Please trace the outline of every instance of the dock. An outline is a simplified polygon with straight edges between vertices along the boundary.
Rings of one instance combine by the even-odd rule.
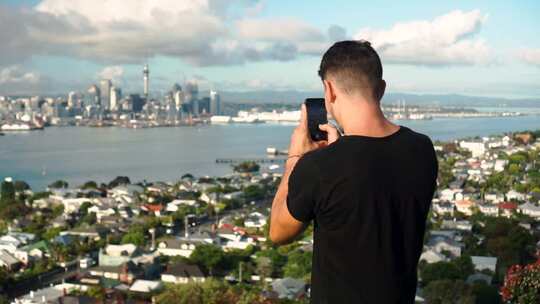
[[[286,158],[259,158],[253,159],[233,158],[218,158],[217,160],[216,158],[216,163],[221,164],[236,164],[244,162],[267,163],[284,163],[286,160]]]

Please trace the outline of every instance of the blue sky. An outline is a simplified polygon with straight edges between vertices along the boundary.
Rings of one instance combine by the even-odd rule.
[[[320,90],[320,83],[316,73],[322,52],[336,39],[359,38],[369,39],[381,55],[389,91],[411,93],[445,93],[506,97],[538,97],[540,93],[540,20],[537,15],[540,10],[540,1],[523,1],[512,3],[505,1],[382,1],[373,2],[351,1],[248,1],[196,0],[186,1],[166,0],[133,2],[116,0],[103,1],[65,0],[19,1],[0,1],[0,27],[13,29],[0,33],[0,40],[10,42],[0,45],[0,94],[41,93],[58,93],[73,90],[83,91],[102,77],[110,78],[125,91],[138,92],[142,90],[142,64],[149,62],[151,73],[151,89],[162,92],[176,82],[197,81],[202,91],[212,89],[235,91],[268,90]]]

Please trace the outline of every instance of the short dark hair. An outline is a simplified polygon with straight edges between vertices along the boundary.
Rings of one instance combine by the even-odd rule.
[[[347,40],[334,43],[325,53],[322,58],[319,71],[319,75],[323,81],[330,75],[336,78],[337,85],[342,89],[348,93],[359,91],[360,88],[368,86],[372,89],[376,89],[379,85],[382,79],[383,73],[382,63],[377,53],[368,41],[362,40]]]

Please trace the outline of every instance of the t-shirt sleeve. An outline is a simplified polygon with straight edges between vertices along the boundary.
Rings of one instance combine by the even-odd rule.
[[[312,161],[304,156],[298,161],[289,178],[288,185],[287,206],[290,213],[294,218],[302,222],[308,222],[314,218],[315,214],[316,199],[319,186],[319,175],[315,166]]]

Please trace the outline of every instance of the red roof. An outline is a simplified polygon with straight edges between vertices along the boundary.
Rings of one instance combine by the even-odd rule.
[[[163,205],[159,204],[155,205],[149,204],[145,204],[144,207],[147,211],[158,212],[162,210],[163,209]]]
[[[509,202],[501,202],[503,203],[499,203],[499,205],[498,205],[500,209],[508,209],[510,210],[517,209],[518,205],[517,203]]]
[[[223,223],[221,226],[221,228],[229,229],[235,232],[239,233],[243,235],[247,234],[246,230],[240,227],[232,225],[227,223]]]

